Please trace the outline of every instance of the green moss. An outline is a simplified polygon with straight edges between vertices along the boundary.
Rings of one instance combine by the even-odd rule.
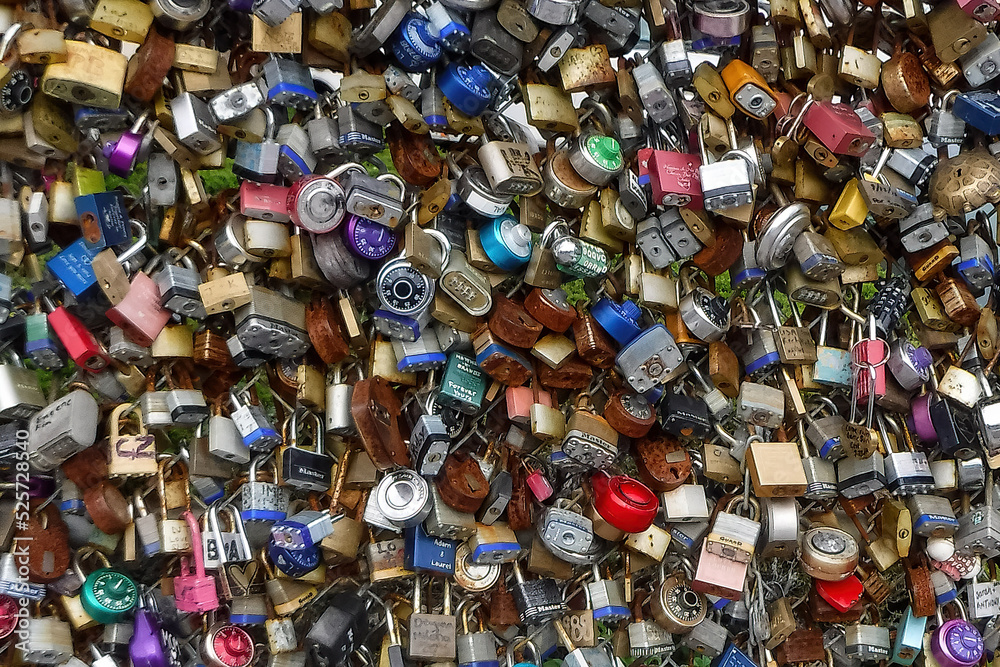
[[[206,192],[209,196],[213,196],[222,191],[228,189],[234,189],[239,187],[239,182],[232,170],[233,160],[227,157],[222,168],[211,170],[201,170],[197,173],[202,177]]]

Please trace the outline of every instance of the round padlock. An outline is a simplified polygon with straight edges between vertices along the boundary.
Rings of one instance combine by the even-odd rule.
[[[857,542],[849,533],[839,529],[828,527],[817,527],[804,532],[801,541],[800,559],[804,569],[812,578],[828,581],[840,581],[851,575],[857,565],[860,553]]]
[[[389,522],[403,528],[417,525],[427,518],[433,506],[433,501],[427,481],[411,469],[399,469],[387,473],[375,488],[372,496],[379,510]]]
[[[289,216],[294,224],[307,231],[317,234],[325,234],[337,228],[343,221],[346,209],[346,195],[340,183],[332,178],[320,175],[311,175],[298,180],[288,189],[287,202]]]
[[[659,504],[656,494],[639,481],[624,475],[612,476],[603,471],[595,474],[591,479],[593,494],[593,506],[603,518],[616,528],[626,533],[639,533],[649,528],[659,509]]]
[[[248,632],[239,626],[230,623],[220,622],[211,627],[205,634],[205,638],[202,647],[202,656],[205,660],[206,667],[249,667],[255,656],[254,640]]]

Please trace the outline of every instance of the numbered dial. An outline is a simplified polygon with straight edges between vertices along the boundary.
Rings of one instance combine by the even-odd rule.
[[[461,411],[453,407],[443,405],[436,400],[430,402],[429,414],[436,415],[441,417],[450,438],[457,438],[461,433],[466,423],[465,416]]]
[[[383,308],[399,315],[412,316],[425,310],[433,300],[435,289],[433,281],[414,267],[406,259],[397,259],[384,264],[376,279],[377,296]]]
[[[680,305],[680,310],[684,323],[693,335],[703,341],[710,342],[721,340],[730,325],[731,314],[729,302],[724,298],[716,295],[701,287],[696,287],[692,292],[685,296]]]
[[[604,412],[604,417],[615,430],[624,435],[635,438],[640,437],[648,433],[655,421],[656,415],[648,399],[643,395],[630,392],[615,392],[607,402]]]
[[[0,87],[0,110],[7,112],[17,111],[25,107],[32,100],[34,90],[30,75],[24,70],[20,69],[14,71],[7,83]]]
[[[347,245],[352,252],[366,259],[373,260],[381,259],[387,256],[395,249],[397,242],[397,236],[386,226],[368,219],[352,214],[348,218],[344,228]]]
[[[705,618],[707,611],[707,607],[705,599],[702,595],[692,589],[688,583],[676,576],[671,576],[662,583],[656,599],[651,606],[656,621],[663,627],[673,633],[684,633],[688,632]]]
[[[207,667],[248,667],[253,661],[255,654],[253,638],[246,631],[237,626],[229,624],[220,624],[209,630],[206,635],[203,653]]]
[[[100,623],[110,623],[120,618],[136,606],[138,598],[138,591],[134,582],[124,574],[110,569],[101,569],[88,576],[85,583],[81,601],[89,614]]]

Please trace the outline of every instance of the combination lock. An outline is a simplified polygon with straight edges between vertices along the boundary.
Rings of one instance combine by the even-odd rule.
[[[246,667],[252,663],[255,656],[254,641],[250,634],[241,627],[227,623],[219,623],[206,633],[202,652],[207,667]]]
[[[7,112],[17,111],[25,107],[33,97],[34,89],[30,75],[23,68],[13,71],[10,78],[0,89],[0,110]]]
[[[696,287],[683,298],[679,306],[683,321],[693,335],[703,341],[710,342],[721,340],[730,326],[730,305],[724,297],[718,296],[701,287]]]
[[[109,568],[103,568],[92,573],[86,578],[81,594],[81,602],[84,608],[93,619],[100,623],[111,623],[115,622],[126,614],[138,603],[138,590],[136,584],[127,576]]]
[[[460,436],[465,425],[465,415],[458,409],[454,407],[444,405],[435,400],[429,401],[429,414],[441,417],[450,438],[454,439]]]
[[[886,281],[876,294],[869,308],[875,318],[877,331],[884,336],[895,329],[909,306],[909,295],[912,287],[906,275],[897,274]]]
[[[347,222],[344,226],[344,232],[348,247],[353,252],[363,258],[371,260],[378,260],[388,256],[395,249],[397,242],[397,237],[388,227],[372,220],[352,214],[347,217]]]
[[[691,587],[688,582],[676,576],[671,576],[663,581],[651,606],[655,620],[671,633],[680,634],[688,632],[706,618],[707,606],[705,598]]]
[[[376,290],[379,301],[384,309],[399,315],[410,316],[420,313],[428,308],[433,299],[435,291],[435,284],[429,277],[412,266],[407,259],[398,258],[385,264],[376,276]]]
[[[857,542],[849,533],[835,528],[819,527],[806,532],[801,542],[801,559],[804,570],[813,578],[828,581],[840,581],[852,574],[859,560],[859,548]]]

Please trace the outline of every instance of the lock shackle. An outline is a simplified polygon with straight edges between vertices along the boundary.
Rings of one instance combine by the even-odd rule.
[[[276,118],[273,109],[266,104],[263,109],[265,116],[265,120],[264,141],[273,141],[276,131]]]
[[[716,422],[714,428],[717,434],[723,441],[729,445],[730,449],[739,445],[739,442],[733,435],[726,431],[720,423]]]
[[[767,302],[773,318],[775,327],[781,327],[784,321],[779,312],[776,301],[773,294],[773,289],[764,289],[763,292],[765,293]],[[794,310],[794,305],[792,309]]]
[[[138,237],[136,242],[125,250],[121,255],[117,256],[117,260],[121,265],[141,252],[145,246],[148,239],[146,226],[139,221],[134,219],[130,219],[130,225]]]
[[[263,464],[268,463],[268,460],[272,458],[276,450],[267,453],[258,455],[251,460],[248,473],[248,481],[257,481],[256,477],[259,475],[259,469]]]
[[[173,457],[165,458],[158,464],[157,477],[157,482],[160,496],[161,516],[161,520],[167,520],[166,493],[166,472],[175,466],[180,466],[182,476],[187,477],[187,467],[183,460],[178,456]],[[184,484],[184,493],[186,500],[186,506],[190,512],[191,502],[190,490],[188,484]]]
[[[696,364],[692,363],[688,365],[688,371],[702,387],[706,392],[710,392],[715,389],[714,385],[708,382],[698,368]]]
[[[442,272],[448,264],[450,260],[452,249],[452,244],[445,234],[439,230],[435,229],[425,229],[425,233],[435,240],[438,244],[441,250],[442,256],[441,266]]]
[[[938,606],[935,611],[935,617],[938,622],[939,627],[944,624],[943,613],[945,608],[952,604],[958,609],[958,616],[963,620],[968,622],[968,616],[964,605],[959,598],[953,598],[953,599]]]
[[[368,175],[368,171],[360,164],[356,162],[347,162],[336,167],[325,174],[327,178],[335,179],[351,171],[357,171],[366,176]]]
[[[802,457],[804,459],[811,458],[810,444],[805,434],[806,430],[804,422],[801,420],[796,421],[797,435]]]
[[[137,117],[130,128],[130,133],[134,134],[138,134],[143,126],[149,118],[150,112],[147,108],[140,114]]]
[[[888,454],[898,453],[897,449],[893,446],[891,439],[890,441],[888,430],[880,410],[875,414],[877,428]]]
[[[618,139],[618,135],[615,126],[613,117],[609,109],[605,104],[590,96],[586,96],[580,103],[581,108],[588,110],[581,117],[579,122],[582,124],[585,120],[590,119],[592,123],[596,125],[602,134]],[[580,135],[581,139],[587,133],[581,131]],[[595,113],[599,120],[594,118]]]
[[[182,513],[181,517],[186,523],[191,536],[192,550],[196,575],[200,578],[206,578],[202,548],[202,538],[200,528],[194,514],[189,509]]]
[[[218,514],[220,501],[217,500],[209,505],[208,511],[203,517],[207,515],[208,521],[208,526],[212,533],[216,542],[216,547],[218,554],[218,559],[220,564],[224,565],[228,562],[223,540],[221,527]]]
[[[737,509],[742,508],[746,513],[746,517],[754,521],[758,521],[760,517],[760,505],[758,501],[755,497],[749,495],[745,498],[741,495],[736,495],[726,504],[724,511],[727,513],[737,514]]]
[[[144,495],[138,488],[133,493],[132,500],[132,504],[140,517],[149,516],[149,511],[145,504]],[[145,492],[147,492],[151,492],[151,488]]]
[[[955,99],[962,92],[956,89],[952,89],[945,92],[941,97],[939,102],[941,110],[947,111],[948,106],[950,101],[953,105]]]
[[[550,246],[552,241],[558,240],[559,236],[557,235],[560,231],[565,235],[571,235],[567,221],[561,217],[557,217],[544,228],[541,237],[541,247],[545,248]]]
[[[0,60],[5,60],[9,54],[16,38],[23,28],[23,23],[13,23],[4,33],[2,39],[0,39]]]
[[[449,170],[456,180],[461,179],[465,171],[465,168],[459,166],[457,159],[453,151],[449,151],[446,156],[445,161]],[[467,153],[463,150],[462,155],[466,158],[471,159]]]

